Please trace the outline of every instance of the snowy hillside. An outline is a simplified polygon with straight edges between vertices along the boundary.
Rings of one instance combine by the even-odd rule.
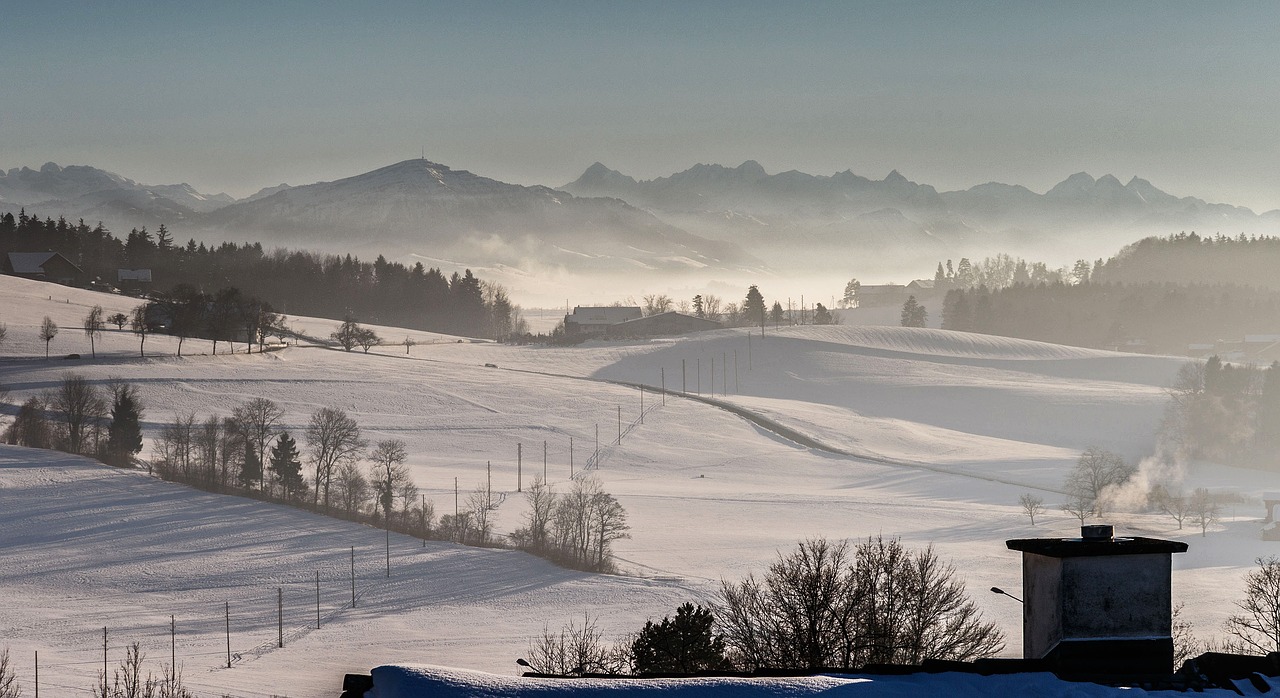
[[[333,589],[333,632],[300,635],[292,646],[216,671],[221,601],[252,598],[257,620],[233,648],[237,653],[273,640],[272,613],[276,585],[299,598],[315,571],[337,574],[349,545],[365,551],[363,574],[376,576],[379,532],[259,503],[210,495],[57,455],[5,448],[0,471],[0,597],[23,600],[0,611],[0,630],[22,658],[38,647],[51,663],[91,662],[103,623],[149,630],[153,657],[165,656],[168,613],[195,619],[187,676],[235,695],[317,695],[321,675],[397,662],[443,664],[512,675],[531,635],[591,612],[611,637],[632,631],[685,600],[711,600],[719,583],[760,569],[800,538],[899,535],[910,545],[934,544],[940,556],[954,563],[986,616],[1006,631],[1009,656],[1020,654],[1020,606],[982,591],[992,585],[1017,588],[1021,572],[1018,555],[1005,549],[1006,538],[1070,535],[1079,523],[1057,509],[1061,480],[1081,450],[1095,443],[1137,459],[1151,454],[1165,387],[1181,361],[939,331],[896,328],[793,328],[747,339],[746,330],[724,330],[681,338],[563,348],[503,346],[422,335],[419,346],[385,345],[367,355],[305,345],[265,354],[176,357],[173,339],[148,338],[148,359],[138,358],[133,334],[107,332],[93,361],[77,321],[93,303],[127,311],[133,300],[0,277],[0,319],[10,330],[0,350],[0,384],[13,390],[0,422],[8,422],[20,400],[53,386],[71,369],[100,384],[114,377],[137,383],[145,404],[144,433],[151,438],[174,414],[225,415],[249,397],[268,397],[285,408],[284,426],[296,435],[319,406],[341,406],[358,421],[369,440],[404,439],[414,479],[441,512],[452,505],[454,477],[464,495],[483,482],[491,462],[494,491],[508,496],[496,513],[499,532],[520,526],[523,503],[517,492],[517,444],[523,445],[522,483],[541,473],[544,441],[549,481],[561,491],[601,440],[598,476],[628,511],[632,537],[617,544],[621,578],[569,574],[517,553],[428,546],[393,537],[393,570],[412,567],[415,583],[394,575],[383,601],[342,612]],[[1174,557],[1174,593],[1201,635],[1215,635],[1241,590],[1240,575],[1273,546],[1258,539],[1261,505],[1245,503],[1202,537],[1165,517],[1124,512],[1106,518],[1122,532],[1187,540],[1191,552]],[[1234,488],[1248,497],[1280,487],[1273,474],[1194,465],[1168,476],[1192,485]],[[81,353],[81,360],[46,359],[35,329],[46,314],[63,326],[51,354]],[[1017,506],[1020,493],[1041,493],[1051,511],[1033,528]],[[311,336],[326,336],[334,321],[291,318]],[[669,394],[681,390],[681,361],[694,398],[659,395],[663,374]],[[208,353],[210,343],[188,340],[183,352]],[[481,579],[502,579],[503,591],[485,588]],[[407,333],[387,328],[382,335],[395,342]],[[201,570],[219,570],[221,577],[204,581]],[[91,679],[94,664],[74,670]]]

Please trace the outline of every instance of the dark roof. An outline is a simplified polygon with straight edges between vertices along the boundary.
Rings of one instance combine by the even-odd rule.
[[[1056,558],[1109,556],[1160,553],[1185,553],[1189,546],[1185,542],[1139,537],[1120,537],[1115,539],[1097,541],[1078,538],[1056,539],[1041,538],[1007,540],[1006,544],[1009,549]]]

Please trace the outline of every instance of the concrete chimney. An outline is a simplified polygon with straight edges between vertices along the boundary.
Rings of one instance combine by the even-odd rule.
[[[1186,552],[1187,543],[1142,537],[1116,538],[1110,525],[1083,526],[1081,538],[1055,539],[1018,539],[1006,541],[1008,548],[1023,552],[1024,658],[1048,660],[1059,674],[1117,675],[1172,674],[1173,646],[1171,634],[1171,554]]]

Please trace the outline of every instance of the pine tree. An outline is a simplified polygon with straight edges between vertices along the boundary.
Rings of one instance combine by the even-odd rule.
[[[756,285],[751,285],[748,289],[743,307],[743,313],[748,322],[752,324],[758,323],[763,329],[766,318],[766,306],[762,295]]]
[[[278,438],[270,456],[269,468],[284,491],[287,499],[298,495],[304,486],[304,481],[302,475],[302,465],[299,459],[299,452],[296,446],[296,441],[285,431]]]
[[[912,294],[904,304],[901,313],[901,326],[906,327],[925,327],[927,319],[927,312],[926,308],[918,303]]]
[[[710,610],[690,603],[685,603],[678,608],[674,619],[665,616],[660,623],[647,622],[632,644],[633,663],[637,674],[670,673],[691,673],[701,671],[726,669],[725,644],[721,636],[713,634],[714,618]]]
[[[248,489],[252,488],[262,480],[262,464],[255,450],[251,447],[244,448],[244,457],[239,475],[239,483],[241,487]]]
[[[127,465],[131,457],[142,450],[142,441],[140,422],[143,410],[135,388],[127,383],[114,389],[113,400],[111,411],[111,422],[108,428],[107,459],[109,463],[119,466]]]

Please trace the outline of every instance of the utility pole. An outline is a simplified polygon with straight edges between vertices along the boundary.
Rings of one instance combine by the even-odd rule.
[[[622,407],[618,406],[617,411],[617,429],[618,435],[616,444],[620,445],[621,441],[621,408]]]
[[[722,352],[722,394],[727,396],[727,352]]]
[[[320,576],[318,570],[315,573],[316,603],[316,609],[317,629],[320,629],[321,625],[320,606]]]
[[[229,600],[224,603],[224,609],[226,628],[226,641],[227,663],[227,667],[228,669],[232,668],[231,660],[230,637],[229,610]]]
[[[698,395],[701,395],[701,379],[700,360],[700,356],[696,361],[697,380],[696,381],[696,390]]]
[[[351,546],[350,553],[350,568],[351,590],[352,609],[356,608],[356,584],[354,558],[354,546]]]
[[[388,512],[385,530],[386,530],[386,544],[385,548],[386,554],[386,578],[390,578],[390,557],[389,550],[390,520],[390,516]]]
[[[574,441],[572,436],[570,436],[570,456],[571,478],[572,480],[574,473]]]
[[[103,664],[104,668],[103,673],[103,686],[105,690],[107,684],[108,658],[108,630],[105,625],[103,628]]]
[[[35,698],[39,698],[39,673],[38,650],[35,653],[35,680],[34,684],[35,694]]]
[[[736,349],[734,351],[735,383],[735,394],[740,394],[740,387],[738,365],[738,353]]]
[[[458,478],[455,476],[455,517],[453,526],[455,535],[459,527],[458,522],[460,512],[458,486]]]
[[[639,388],[640,396],[640,424],[644,424],[644,389],[642,384]]]
[[[420,526],[423,534],[422,541],[422,547],[425,548],[426,544],[427,533],[425,514],[425,492],[422,495],[422,502],[420,512]]]
[[[492,507],[491,486],[491,461],[486,461],[487,477],[487,506]]]
[[[547,471],[548,451],[548,445],[546,440],[544,440],[544,475],[543,480],[544,486],[547,481],[547,477],[548,473]]]
[[[681,362],[682,366],[682,393],[687,395],[687,377],[685,365],[686,365],[686,360],[682,358]]]
[[[282,587],[278,587],[278,647],[283,649],[283,625],[282,602]]]
[[[665,398],[666,394],[665,383],[665,367],[661,367],[661,379],[662,401],[662,405],[665,406]]]
[[[518,451],[517,492],[522,492],[522,443],[518,443]]]
[[[714,378],[714,356],[710,360],[710,391],[712,396],[715,397]]]
[[[597,469],[599,468],[599,426],[597,422],[595,425],[595,461]]]
[[[748,334],[748,348],[749,368],[749,372],[751,372],[753,367],[752,366],[752,357],[751,340],[751,336],[752,335]]]
[[[176,623],[175,616],[171,614],[171,670],[176,673]]]

